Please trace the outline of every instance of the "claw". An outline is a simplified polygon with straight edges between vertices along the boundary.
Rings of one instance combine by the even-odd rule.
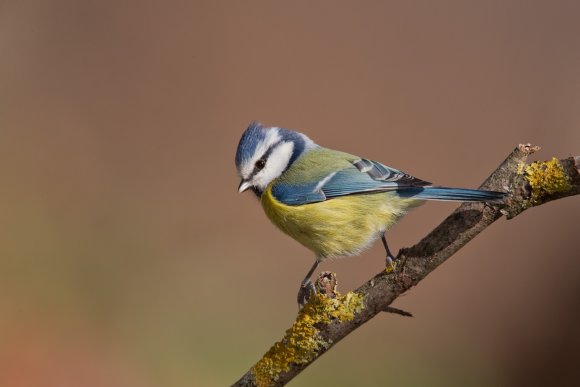
[[[382,237],[382,241],[385,249],[386,255],[386,272],[390,274],[391,273],[395,272],[396,264],[395,258],[394,257],[390,251],[386,239],[385,234],[383,234]]]
[[[297,297],[298,305],[300,310],[316,295],[316,291],[315,287],[309,278],[308,280],[302,283],[299,289]]]
[[[385,271],[390,274],[390,273],[394,273],[396,270],[397,262],[393,260],[390,256],[387,256],[386,259],[386,266]]]

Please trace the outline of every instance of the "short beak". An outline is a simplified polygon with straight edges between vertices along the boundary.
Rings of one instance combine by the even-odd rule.
[[[252,184],[249,182],[242,179],[238,188],[239,192],[241,193],[245,191],[250,188],[251,188]]]

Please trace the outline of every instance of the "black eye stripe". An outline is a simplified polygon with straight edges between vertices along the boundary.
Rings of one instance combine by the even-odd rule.
[[[262,159],[266,162],[273,151],[281,142],[282,141],[278,141],[278,142],[273,143],[262,156],[260,159]]]
[[[266,164],[267,160],[268,159],[261,158],[254,164],[254,168],[250,176],[251,177],[253,177],[263,169]],[[263,162],[263,166],[261,167],[257,166],[259,162]]]
[[[273,143],[254,165],[254,169],[249,177],[250,178],[254,177],[257,173],[261,171],[264,168],[258,168],[256,164],[261,160],[263,160],[265,166],[269,157],[273,151],[281,142],[282,141],[278,141],[274,143]]]

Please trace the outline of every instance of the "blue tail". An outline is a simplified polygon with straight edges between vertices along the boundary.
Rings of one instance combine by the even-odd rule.
[[[443,187],[428,187],[422,188],[405,188],[397,190],[397,193],[402,197],[414,198],[424,200],[458,201],[472,201],[483,202],[500,203],[507,194],[502,192],[478,190],[472,189],[453,188]]]

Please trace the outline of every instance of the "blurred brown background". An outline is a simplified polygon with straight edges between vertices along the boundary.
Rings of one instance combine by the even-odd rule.
[[[0,386],[226,386],[244,373],[283,333],[296,314],[295,296],[298,284],[313,259],[312,254],[270,225],[252,194],[239,195],[233,159],[238,138],[250,120],[301,130],[321,144],[378,160],[438,184],[476,188],[520,141],[543,146],[539,159],[580,153],[580,3],[574,1],[312,2],[255,2],[0,0]],[[580,259],[577,246],[580,199],[568,198],[530,211],[511,221],[500,220],[395,304],[417,317],[379,316],[338,345],[294,381],[293,385],[393,385],[410,386],[568,385],[579,377]],[[389,235],[394,250],[417,241],[456,206],[433,202],[411,213]],[[355,287],[384,267],[382,247],[377,246],[363,256],[326,263],[321,269],[337,271],[343,292]]]

